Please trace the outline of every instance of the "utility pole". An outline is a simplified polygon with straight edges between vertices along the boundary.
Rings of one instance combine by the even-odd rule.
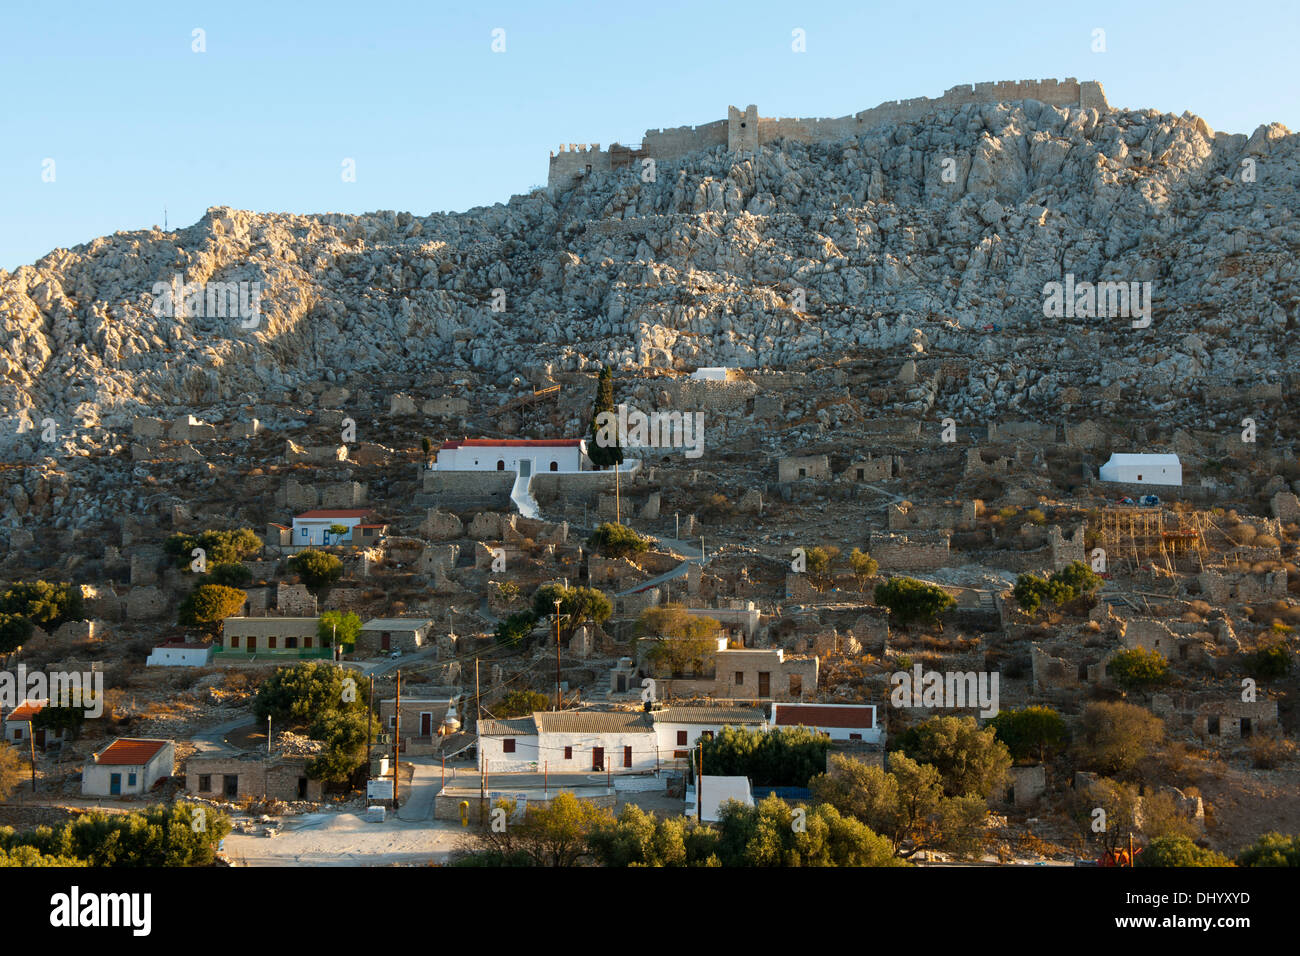
[[[698,742],[698,751],[699,755],[698,760],[697,785],[697,820],[702,823],[702,790],[703,764],[702,749],[703,739],[702,735]]]
[[[394,747],[394,769],[393,802],[394,812],[399,808],[400,756],[400,721],[401,691],[401,673],[399,668],[396,672],[396,693]]]
[[[557,713],[561,708],[561,662],[560,631],[560,610],[561,601],[557,598],[555,601],[556,633],[557,637],[556,652],[556,708]]]
[[[621,524],[620,492],[619,489],[619,476],[620,468],[617,462],[615,465],[615,474],[616,480],[615,484],[616,488],[616,523]]]
[[[27,723],[30,751],[30,762],[32,791],[34,795],[37,789],[36,776],[36,762],[34,736],[32,720],[30,718]]]
[[[369,694],[367,720],[367,779],[369,780],[373,773],[372,737],[373,700],[374,682],[373,674],[369,676]]]
[[[475,719],[476,725],[480,717],[480,696],[479,673],[479,658],[475,657],[475,686],[476,690],[475,697]]]
[[[271,751],[272,718],[268,714],[267,723],[268,727],[267,734],[267,743],[266,752],[269,758]]]

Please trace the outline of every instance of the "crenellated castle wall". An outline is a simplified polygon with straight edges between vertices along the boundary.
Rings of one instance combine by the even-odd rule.
[[[939,109],[959,107],[972,104],[1034,100],[1058,107],[1105,110],[1109,109],[1102,86],[1097,82],[1071,78],[977,83],[953,87],[937,98],[922,97],[888,102],[850,116],[835,118],[761,118],[753,104],[742,110],[729,106],[727,119],[700,125],[646,131],[641,145],[628,147],[616,144],[602,151],[598,144],[568,144],[551,153],[548,185],[568,188],[587,175],[630,167],[640,168],[642,159],[664,160],[724,145],[731,151],[752,151],[774,141],[827,142],[851,138],[877,126],[917,120]]]

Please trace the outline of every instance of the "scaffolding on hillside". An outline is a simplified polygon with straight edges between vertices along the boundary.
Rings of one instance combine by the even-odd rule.
[[[1162,565],[1169,573],[1174,573],[1178,564],[1186,570],[1204,570],[1207,551],[1205,532],[1209,525],[1209,516],[1201,512],[1178,513],[1165,511],[1162,507],[1124,506],[1110,506],[1099,511],[1097,532],[1100,546],[1105,552],[1107,569],[1133,571],[1150,564]]]

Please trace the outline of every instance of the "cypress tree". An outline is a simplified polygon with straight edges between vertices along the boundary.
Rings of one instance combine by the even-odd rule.
[[[624,461],[624,455],[616,431],[614,445],[603,447],[596,441],[599,430],[597,419],[604,412],[616,414],[612,373],[608,367],[602,367],[597,384],[597,389],[590,423],[587,454],[596,467],[603,470],[608,467],[619,465]]]

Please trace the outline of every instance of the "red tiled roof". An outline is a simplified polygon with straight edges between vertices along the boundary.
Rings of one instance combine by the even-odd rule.
[[[775,705],[777,726],[795,726],[874,729],[874,709],[870,705],[854,706],[850,705],[826,706],[811,704],[779,703]]]
[[[25,701],[14,709],[5,719],[8,721],[25,721],[30,720],[46,706],[46,701]]]
[[[374,513],[369,509],[343,509],[339,510],[319,509],[308,511],[296,516],[297,519],[354,518],[365,518]]]
[[[97,756],[95,762],[102,765],[144,766],[167,745],[167,741],[122,738],[116,740]]]
[[[385,524],[360,524],[355,527],[362,528],[383,528],[388,526]]]
[[[270,523],[270,526],[283,530],[289,530],[288,526],[281,525],[277,523]]]
[[[578,447],[583,439],[543,439],[539,440],[527,439],[465,439],[463,440],[451,440],[443,443],[440,447],[444,449],[455,449],[463,447]]]
[[[161,648],[202,650],[209,648],[211,645],[204,643],[184,641],[183,638],[164,642],[157,647]]]

